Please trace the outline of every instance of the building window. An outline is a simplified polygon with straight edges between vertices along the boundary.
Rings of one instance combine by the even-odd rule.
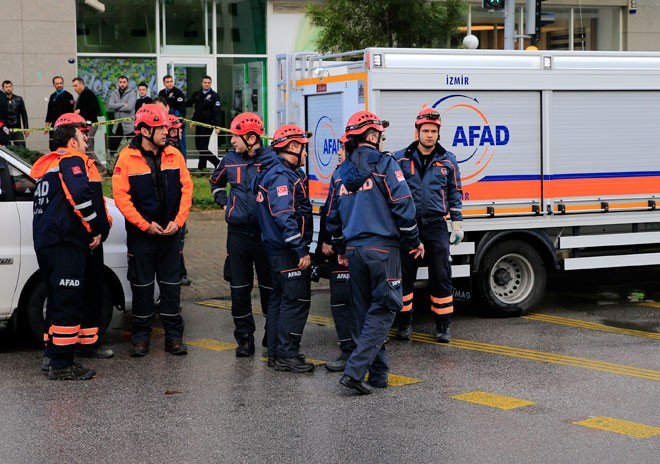
[[[619,51],[621,40],[620,16],[622,12],[622,8],[614,7],[583,8],[577,7],[561,7],[543,4],[543,13],[554,13],[554,22],[542,26],[539,43],[534,44],[541,50],[573,50],[604,51]],[[479,40],[479,49],[504,49],[504,21],[502,9],[491,12],[478,8],[472,8],[472,32]],[[516,34],[519,30],[520,8],[516,8]],[[528,40],[524,40],[524,48],[532,43]],[[515,39],[515,48],[519,49],[519,40]],[[466,31],[466,26],[458,30]]]
[[[217,39],[217,54],[266,54],[266,0],[218,0],[216,7]]]
[[[155,6],[154,0],[111,1],[104,2],[105,12],[101,13],[85,4],[83,0],[76,0],[76,21],[77,47],[78,53],[156,53]]]
[[[211,30],[212,24],[211,20],[212,2],[208,0],[176,0],[178,1],[162,2],[161,7],[161,21],[162,53],[169,53],[182,50],[182,46],[186,47],[187,51],[196,51],[200,54],[206,54],[211,53]]]

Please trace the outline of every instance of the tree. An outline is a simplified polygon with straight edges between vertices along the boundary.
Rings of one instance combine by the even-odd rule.
[[[465,22],[466,0],[328,0],[325,4],[317,5],[307,4],[306,13],[313,24],[321,28],[316,44],[320,52],[341,52],[379,46],[385,47],[436,48],[448,47],[452,36],[458,26]]]

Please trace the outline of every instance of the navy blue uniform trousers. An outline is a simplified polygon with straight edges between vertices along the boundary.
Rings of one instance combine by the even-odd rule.
[[[310,307],[311,292],[310,269],[302,270],[298,267],[299,258],[293,251],[288,253],[269,256],[273,286],[273,290],[270,295],[269,308],[267,319],[267,334],[268,356],[286,358],[298,356],[303,330],[306,323]]]
[[[160,291],[159,314],[164,328],[166,341],[183,340],[184,322],[181,315],[180,298],[180,238],[178,234],[167,236],[149,236],[145,234],[138,235],[129,233],[127,240],[128,256],[128,278],[130,282],[133,295],[132,324],[132,331],[131,342],[136,343],[149,341],[155,314],[154,291],[154,285],[157,280]]]
[[[363,246],[347,247],[346,254],[349,262],[351,294],[355,308],[360,333],[356,347],[347,361],[344,374],[359,380],[364,378],[368,371],[371,382],[386,381],[389,370],[387,353],[385,347],[389,331],[396,314],[402,308],[402,295],[400,251],[397,246]]]
[[[330,260],[330,299],[331,311],[339,342],[341,353],[340,359],[347,360],[355,348],[359,333],[355,311],[351,300],[350,283],[350,273],[348,268],[338,264],[336,256],[333,255]]]

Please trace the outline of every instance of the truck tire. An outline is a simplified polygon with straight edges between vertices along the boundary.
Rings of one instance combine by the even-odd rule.
[[[505,317],[520,316],[540,301],[544,293],[547,279],[547,272],[543,261],[538,253],[532,246],[525,242],[514,240],[509,240],[494,245],[485,254],[480,266],[475,287],[478,291],[482,301],[488,308],[488,314],[499,317]]]
[[[43,344],[44,325],[47,295],[47,288],[45,283],[40,279],[31,291],[24,310],[24,318],[23,331],[32,342]],[[99,326],[99,337],[101,337],[108,327],[112,318],[113,309],[111,292],[107,284],[103,284],[103,296]]]

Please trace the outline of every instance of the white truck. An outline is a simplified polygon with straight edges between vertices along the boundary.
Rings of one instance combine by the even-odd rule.
[[[36,184],[29,176],[30,166],[5,147],[0,147],[0,222],[1,226],[0,241],[0,323],[12,321],[19,328],[35,341],[43,340],[44,320],[46,300],[46,286],[40,274],[33,245],[32,232],[33,204],[32,199]],[[100,333],[105,331],[111,320],[113,307],[121,310],[130,309],[132,301],[130,287],[127,278],[127,264],[126,235],[123,217],[111,199],[106,199],[109,212],[113,218],[113,226],[108,237],[104,243],[104,286],[96,290],[102,302]]]
[[[465,241],[452,249],[453,278],[469,278],[471,292],[455,294],[457,299],[477,297],[495,315],[519,315],[538,303],[544,292],[549,268],[562,271],[660,265],[660,211],[656,208],[660,189],[660,53],[442,50],[370,48],[365,50],[325,56],[314,53],[278,55],[278,123],[293,122],[313,132],[309,150],[308,169],[311,197],[317,206],[325,200],[329,178],[336,164],[336,149],[349,115],[365,108],[390,121],[384,148],[392,152],[413,143],[415,117],[424,104],[438,109],[442,115],[441,144],[456,155],[460,167],[464,193]],[[428,270],[421,268],[417,279],[425,279]]]

